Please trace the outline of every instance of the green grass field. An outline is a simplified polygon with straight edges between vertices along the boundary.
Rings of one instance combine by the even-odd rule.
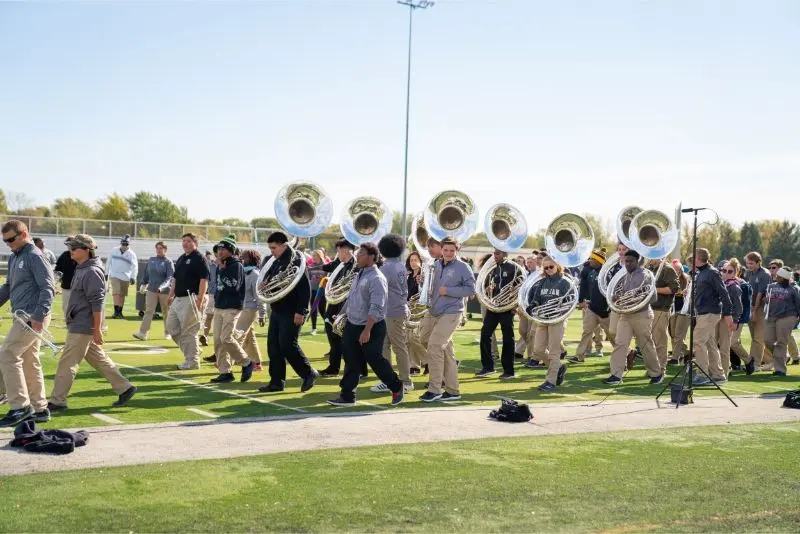
[[[197,371],[178,371],[175,366],[183,360],[174,342],[164,340],[162,323],[154,322],[149,342],[136,341],[132,336],[140,324],[130,296],[126,310],[127,320],[109,320],[110,330],[106,336],[106,348],[132,382],[140,389],[127,408],[111,408],[116,396],[102,377],[84,362],[69,398],[69,411],[54,416],[48,427],[87,427],[108,424],[91,414],[99,414],[127,424],[156,422],[202,420],[208,417],[190,410],[199,409],[223,418],[267,416],[322,412],[333,409],[324,402],[338,394],[338,379],[320,379],[312,390],[305,394],[299,392],[300,380],[288,368],[289,377],[285,392],[269,394],[258,392],[256,388],[269,380],[266,370],[254,374],[250,382],[211,386],[208,381],[217,374],[213,365],[205,364]],[[480,366],[478,343],[480,320],[472,320],[455,335],[457,357],[462,361],[460,375],[463,404],[497,405],[499,397],[508,396],[528,402],[569,401],[598,402],[612,391],[600,382],[609,375],[608,358],[611,347],[607,342],[605,357],[588,358],[585,364],[569,366],[565,384],[554,393],[540,393],[535,387],[543,382],[545,370],[533,370],[518,366],[518,380],[500,381],[497,375],[477,380],[473,375]],[[773,394],[800,387],[800,374],[779,379],[763,372],[749,377],[735,373],[725,389],[732,395]],[[641,364],[628,374],[623,385],[613,390],[610,399],[639,398],[654,398],[662,386],[649,386]],[[301,344],[317,370],[323,368],[328,347],[324,334],[311,336],[308,324],[303,330]],[[353,411],[389,409],[389,396],[369,392],[368,387],[377,383],[373,375],[359,389],[359,404]],[[566,339],[569,353],[573,354],[581,332],[580,313],[576,313],[569,321]],[[427,379],[418,375],[415,379],[417,388],[398,409],[423,406],[418,398]],[[48,390],[52,384],[57,362],[46,350],[42,358]],[[259,339],[265,359],[266,353],[265,329],[259,329]],[[11,322],[7,317],[0,323],[0,335],[6,332]],[[60,343],[66,334],[65,329],[52,327]],[[705,388],[696,395],[720,395],[714,388]],[[152,353],[146,353],[147,346],[157,350]],[[204,355],[211,354],[211,348],[205,348]],[[60,302],[56,301],[55,309],[60,311]],[[790,373],[800,369],[790,366]]]
[[[208,461],[198,461],[40,474],[0,478],[0,532],[249,532],[254,531],[317,532],[796,532],[800,519],[800,465],[796,460],[800,423],[689,428],[527,438],[499,439],[319,451]]]

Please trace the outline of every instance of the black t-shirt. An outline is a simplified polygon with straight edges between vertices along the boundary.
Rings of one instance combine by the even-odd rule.
[[[175,297],[181,297],[188,296],[187,291],[197,295],[199,291],[200,279],[209,279],[209,270],[206,262],[203,256],[196,250],[191,253],[181,255],[175,263],[174,275],[175,283]]]

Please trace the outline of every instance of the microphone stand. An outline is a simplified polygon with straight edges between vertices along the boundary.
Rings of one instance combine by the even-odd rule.
[[[672,378],[655,398],[656,402],[660,407],[659,399],[678,377],[682,375],[681,386],[676,399],[675,408],[678,409],[686,397],[686,404],[693,403],[693,373],[694,367],[707,377],[712,384],[736,407],[739,407],[735,402],[694,360],[694,332],[696,325],[696,313],[695,306],[696,286],[695,282],[696,272],[695,262],[697,246],[698,212],[707,208],[688,208],[681,211],[687,213],[694,213],[692,240],[692,267],[690,272],[691,282],[691,290],[689,310],[690,320],[688,354],[684,355],[684,363],[682,367]]]

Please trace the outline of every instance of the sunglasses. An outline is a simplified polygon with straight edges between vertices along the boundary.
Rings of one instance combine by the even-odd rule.
[[[735,272],[735,270],[731,269],[723,269],[723,271],[721,272],[728,274],[734,274]]]
[[[9,238],[3,238],[3,241],[6,243],[11,244],[22,234],[18,233],[13,236]]]
[[[545,266],[543,269],[543,270],[548,271],[557,269],[555,268],[557,267],[550,265],[552,266]]]
[[[88,247],[78,246],[73,246],[69,247],[70,252],[71,251],[80,250],[88,250]]]
[[[776,265],[770,265],[769,268],[769,270],[777,270],[779,267]]]

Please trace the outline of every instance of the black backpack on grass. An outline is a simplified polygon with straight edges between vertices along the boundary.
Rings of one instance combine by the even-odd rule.
[[[787,394],[783,403],[783,407],[791,408],[800,409],[800,390],[796,390],[788,393]]]
[[[498,410],[492,410],[488,416],[498,421],[513,422],[527,422],[533,419],[533,415],[528,405],[523,403],[522,404],[512,399],[503,399],[501,406]]]

